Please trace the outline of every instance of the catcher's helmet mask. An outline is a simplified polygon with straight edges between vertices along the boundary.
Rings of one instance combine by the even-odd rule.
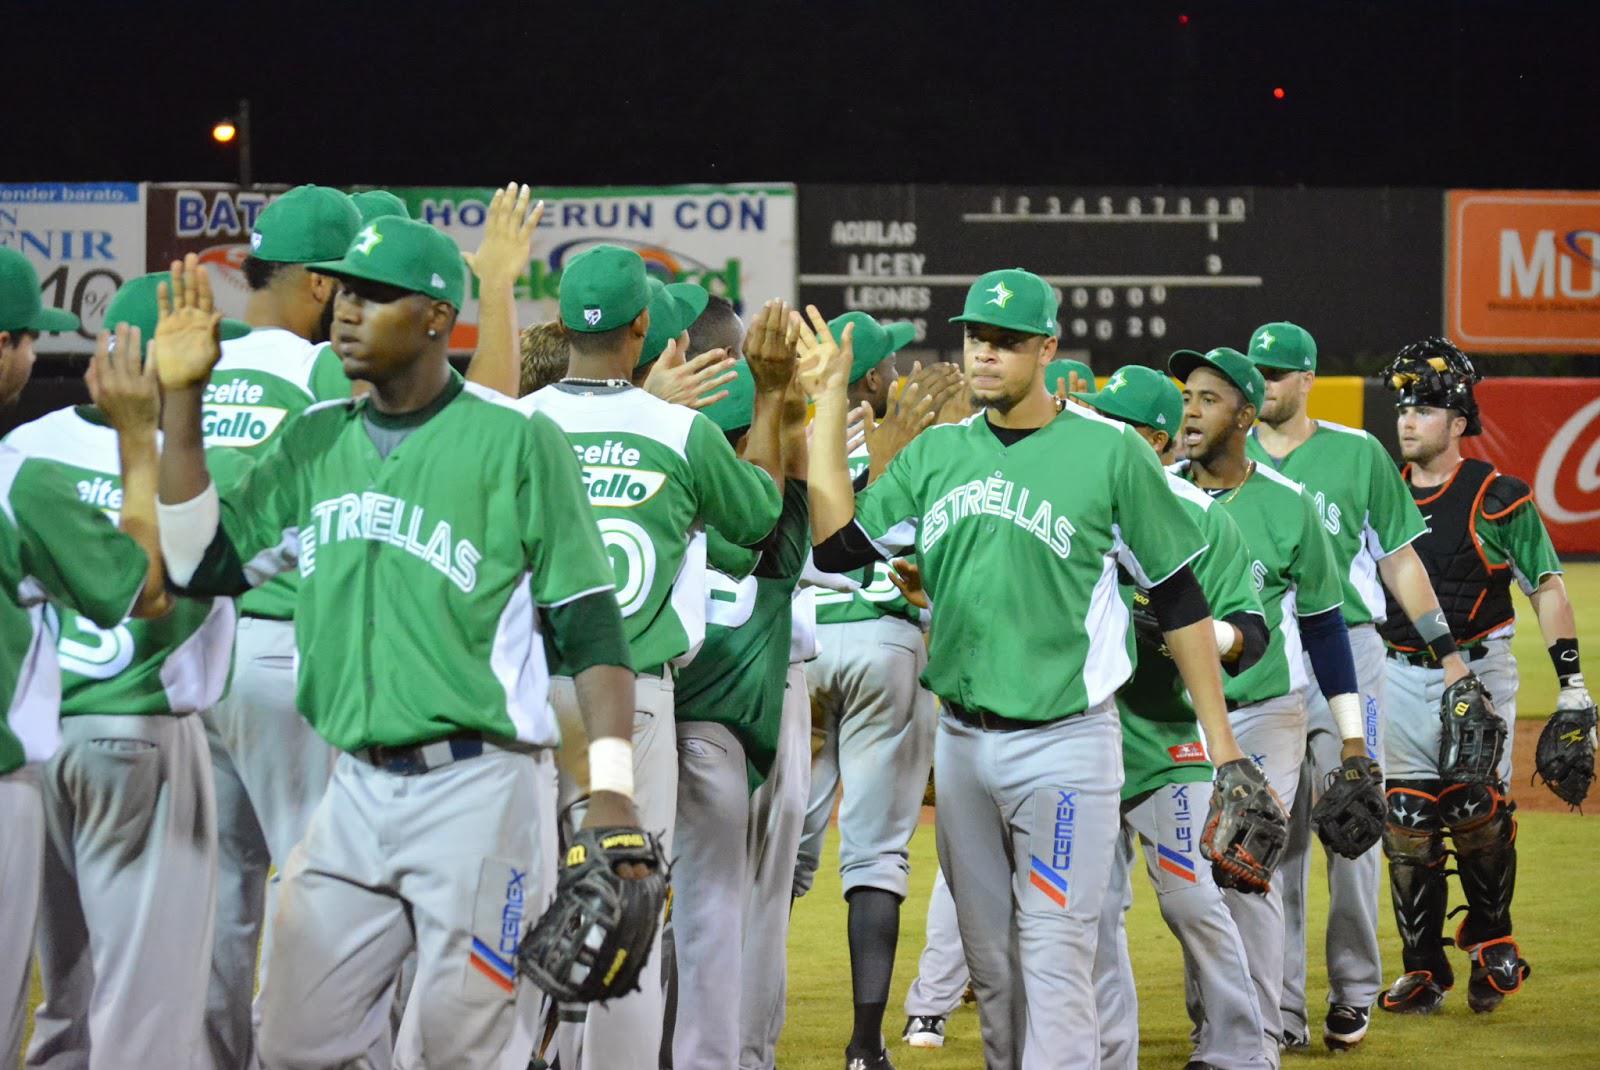
[[[1463,436],[1481,435],[1482,427],[1472,387],[1481,378],[1467,356],[1449,341],[1438,337],[1431,337],[1403,346],[1381,373],[1386,385],[1397,392],[1396,407],[1413,406],[1448,408],[1458,411],[1468,422]]]

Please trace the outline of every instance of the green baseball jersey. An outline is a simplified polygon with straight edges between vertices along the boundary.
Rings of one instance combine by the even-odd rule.
[[[1125,641],[1129,615],[1116,589],[1119,563],[1143,586],[1155,586],[1194,558],[1206,545],[1198,529],[1168,487],[1154,454],[1135,431],[1076,405],[1010,447],[998,440],[982,412],[958,424],[935,426],[916,437],[877,480],[856,496],[856,520],[884,556],[894,556],[916,547],[933,612],[931,647],[923,684],[943,699],[1015,719],[1051,721],[1106,701],[1133,669]]]
[[[548,669],[539,611],[614,588],[613,577],[586,505],[575,461],[561,430],[543,416],[527,417],[499,394],[464,382],[453,372],[447,392],[421,413],[390,417],[373,411],[367,399],[321,403],[289,422],[236,484],[221,490],[221,530],[189,586],[231,594],[295,566],[301,581],[296,613],[297,706],[329,743],[348,752],[375,745],[406,746],[469,730],[550,747],[559,737],[548,703]],[[382,428],[412,430],[384,457],[374,445],[367,422]]]
[[[791,600],[810,549],[809,509],[805,484],[791,479],[785,483],[782,510],[775,533],[760,554],[729,543],[716,529],[709,531],[708,562],[705,579],[707,628],[704,644],[678,674],[675,699],[677,720],[720,722],[734,732],[744,748],[752,791],[766,779],[776,754],[790,656]]]
[[[203,435],[208,453],[221,447],[238,449],[248,456],[276,435],[286,421],[315,402],[351,397],[351,385],[334,350],[281,328],[258,328],[245,336],[222,343],[221,355],[203,395]],[[285,620],[293,618],[298,581],[293,573],[286,573],[242,596],[238,610],[245,615]],[[227,482],[227,475],[219,474],[219,482]],[[228,475],[238,466],[227,465]]]
[[[1546,576],[1563,573],[1563,569],[1548,532],[1530,494],[1504,512],[1492,518],[1479,511],[1474,519],[1474,527],[1486,558],[1491,565],[1509,565],[1524,595],[1532,593]]]
[[[101,628],[113,628],[126,617],[144,582],[148,561],[137,543],[114,526],[104,512],[80,501],[75,487],[50,463],[30,458],[8,446],[0,445],[0,668],[0,699],[7,711],[0,723],[0,776],[30,762],[46,761],[58,747],[61,676],[56,651],[56,636],[46,624],[47,598]]]
[[[1395,464],[1379,442],[1368,432],[1328,421],[1318,420],[1310,437],[1283,458],[1270,457],[1254,431],[1247,440],[1247,455],[1300,483],[1313,503],[1330,540],[1343,585],[1343,616],[1350,626],[1379,622],[1385,617],[1385,597],[1376,562],[1416,540],[1426,525]]]
[[[1235,522],[1247,548],[1250,574],[1262,607],[1270,641],[1267,651],[1254,666],[1225,680],[1225,694],[1232,704],[1240,706],[1262,702],[1301,687],[1308,683],[1296,616],[1320,613],[1341,606],[1343,589],[1331,546],[1311,499],[1299,485],[1266,465],[1255,464],[1243,483],[1216,496],[1217,504],[1225,508]],[[1187,461],[1174,466],[1175,473],[1193,481]]]
[[[1131,800],[1168,783],[1209,782],[1214,774],[1200,737],[1196,716],[1173,660],[1164,655],[1140,646],[1133,676],[1116,694],[1123,732],[1124,784],[1121,798]],[[1265,614],[1251,578],[1251,561],[1240,532],[1228,512],[1196,486],[1169,474],[1169,484],[1209,544],[1192,566],[1197,580],[1210,605],[1213,617],[1221,619],[1237,613]],[[1134,587],[1123,584],[1123,599],[1131,602]]]
[[[815,600],[818,624],[822,625],[874,619],[881,616],[897,616],[920,625],[923,620],[922,611],[907,601],[891,580],[889,565],[884,562],[876,562],[845,575],[859,585],[852,591],[816,588]],[[848,456],[852,479],[858,478],[869,467],[870,457],[864,446]]]
[[[61,715],[165,715],[197,712],[212,706],[222,695],[230,669],[235,616],[231,599],[177,598],[170,613],[153,620],[124,619],[105,626],[65,604],[51,604],[48,614],[57,621],[57,651],[62,673]],[[80,501],[104,512],[113,522],[120,512],[123,497],[117,435],[96,408],[82,406],[58,410],[14,430],[5,441],[25,455],[47,462],[76,489]]]
[[[666,402],[636,388],[602,390],[551,385],[516,402],[521,411],[543,413],[562,429],[580,466],[594,522],[615,568],[617,596],[634,665],[642,671],[658,668],[696,648],[705,637],[704,526],[714,527],[737,545],[755,544],[770,534],[780,511],[780,495],[771,478],[762,470],[738,458],[722,432],[702,413]]]

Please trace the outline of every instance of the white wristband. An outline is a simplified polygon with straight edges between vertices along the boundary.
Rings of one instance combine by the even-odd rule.
[[[1341,737],[1346,740],[1354,739],[1365,741],[1364,724],[1361,709],[1360,697],[1354,693],[1343,693],[1328,699],[1329,708]]]
[[[1225,657],[1232,649],[1238,637],[1238,632],[1234,626],[1222,620],[1213,618],[1213,624],[1216,644],[1219,657]]]
[[[601,791],[613,792],[632,800],[634,793],[633,747],[630,740],[614,737],[599,737],[588,744],[589,774],[590,793]]]
[[[220,518],[220,504],[215,484],[209,482],[200,494],[186,502],[171,504],[157,503],[159,538],[168,577],[176,585],[183,586],[191,581],[216,533]]]

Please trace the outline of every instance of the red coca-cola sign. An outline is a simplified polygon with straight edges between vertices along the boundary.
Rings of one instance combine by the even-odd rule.
[[[1600,378],[1490,378],[1475,387],[1485,432],[1480,436],[1464,440],[1464,453],[1491,461],[1504,473],[1515,475],[1528,482],[1557,549],[1560,553],[1600,553]]]

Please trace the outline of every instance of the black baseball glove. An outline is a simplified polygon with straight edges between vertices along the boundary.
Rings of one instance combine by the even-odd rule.
[[[1201,855],[1213,863],[1213,874],[1218,886],[1264,895],[1286,845],[1288,816],[1261,769],[1246,757],[1218,766],[1207,820],[1200,842]]]
[[[1330,772],[1323,793],[1313,809],[1311,819],[1320,839],[1328,848],[1349,859],[1359,858],[1381,839],[1386,819],[1386,801],[1381,770],[1376,762],[1363,756],[1346,758],[1338,769]]]
[[[1476,675],[1470,673],[1445,689],[1441,699],[1440,713],[1442,724],[1438,767],[1441,779],[1452,783],[1490,785],[1498,783],[1498,771],[1507,735],[1507,725],[1497,714],[1490,694]]]
[[[523,939],[517,952],[518,971],[560,1002],[587,1002],[610,999],[638,990],[668,895],[668,865],[656,836],[631,827],[581,828],[575,835],[560,872],[554,902]],[[635,880],[618,875],[616,866],[634,862],[650,868],[649,875]]]
[[[1559,709],[1549,718],[1541,732],[1537,743],[1535,761],[1536,776],[1544,781],[1554,794],[1575,808],[1583,803],[1595,778],[1595,733],[1600,714],[1594,704],[1583,708]]]

